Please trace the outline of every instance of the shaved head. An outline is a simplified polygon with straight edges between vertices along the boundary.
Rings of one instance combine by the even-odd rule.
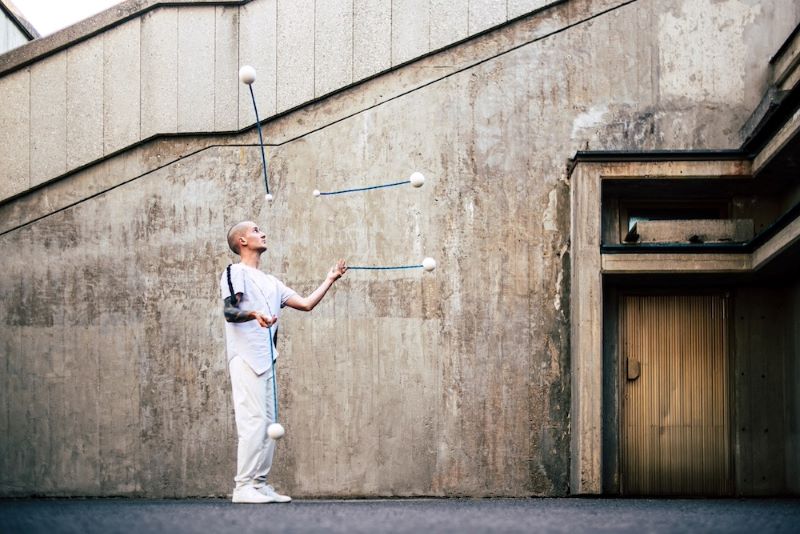
[[[240,244],[239,240],[251,227],[255,226],[255,223],[251,221],[245,221],[235,224],[229,231],[227,237],[227,241],[230,248],[235,254],[240,255]]]

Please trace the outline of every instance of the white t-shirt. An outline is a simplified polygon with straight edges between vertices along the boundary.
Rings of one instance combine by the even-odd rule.
[[[238,305],[240,310],[257,311],[268,316],[279,315],[286,301],[296,293],[275,277],[251,267],[239,263],[231,265],[231,282],[235,293],[242,293],[242,298]],[[225,333],[228,362],[236,356],[240,356],[253,370],[258,376],[270,370],[270,348],[277,324],[268,329],[260,326],[256,320],[238,323],[225,321]],[[223,300],[230,296],[227,274],[224,270],[220,279],[221,295]],[[278,354],[273,344],[273,354],[276,359]]]

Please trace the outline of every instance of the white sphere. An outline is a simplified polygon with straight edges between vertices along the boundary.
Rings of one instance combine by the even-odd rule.
[[[436,262],[433,258],[429,257],[423,258],[422,265],[424,269],[424,270],[429,272],[434,270],[436,267]]]
[[[285,432],[284,428],[281,424],[277,423],[273,423],[268,426],[267,433],[270,438],[274,440],[279,440],[284,436]]]
[[[266,201],[271,203],[273,200],[273,195],[268,193],[269,194],[266,194],[264,198],[265,198]]]
[[[418,188],[422,186],[425,182],[425,178],[423,174],[419,172],[415,172],[409,178],[410,182],[413,187]]]
[[[242,83],[249,85],[255,81],[256,77],[256,71],[251,65],[245,65],[240,68],[239,73],[239,78]]]
[[[314,197],[318,197],[322,194],[321,193],[318,189],[314,189],[312,194],[313,194]]]

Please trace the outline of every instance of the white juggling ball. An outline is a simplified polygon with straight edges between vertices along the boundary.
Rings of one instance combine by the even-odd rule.
[[[239,73],[239,78],[241,82],[245,84],[250,85],[255,81],[256,77],[256,72],[253,66],[245,65],[240,68]]]
[[[312,193],[314,197],[318,197],[322,194],[321,193],[318,189],[314,189]]]
[[[409,181],[413,187],[418,188],[422,186],[425,182],[425,178],[423,174],[419,172],[415,172],[410,175]]]
[[[436,267],[436,261],[432,258],[431,257],[427,257],[423,259],[422,264],[424,270],[429,272],[433,271]]]
[[[265,201],[270,202],[270,204],[273,200],[273,195],[268,193],[268,194],[265,195]]]
[[[267,433],[270,438],[274,440],[279,440],[284,436],[285,432],[284,428],[281,424],[277,423],[273,423],[268,426]]]

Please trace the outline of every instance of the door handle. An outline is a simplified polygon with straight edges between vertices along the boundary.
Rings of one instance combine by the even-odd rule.
[[[632,358],[626,356],[626,376],[628,381],[634,381],[640,377],[641,366],[639,360]]]

